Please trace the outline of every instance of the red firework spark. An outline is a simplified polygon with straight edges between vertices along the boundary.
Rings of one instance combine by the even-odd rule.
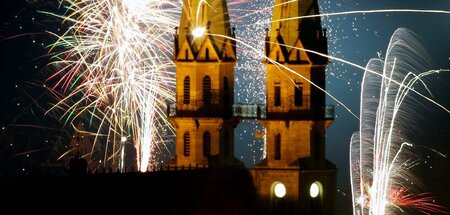
[[[418,193],[409,192],[411,191],[407,188],[393,188],[390,193],[390,203],[401,209],[402,208],[410,208],[415,209],[425,214],[450,214],[446,210],[446,208],[440,205],[436,204],[436,199],[430,192]]]

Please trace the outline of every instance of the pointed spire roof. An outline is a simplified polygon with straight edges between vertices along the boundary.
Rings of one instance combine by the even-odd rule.
[[[197,55],[196,60],[199,61],[218,61],[219,59],[219,52],[220,54],[218,47],[215,45],[214,40],[215,39],[210,36],[207,36],[200,48]]]
[[[275,0],[275,4],[273,9],[273,13],[269,41],[270,39],[270,43],[277,43],[280,37],[284,40],[284,45],[288,46],[287,51],[292,54],[290,46],[294,46],[298,45],[298,39],[303,46],[306,49],[316,51],[327,54],[327,39],[324,31],[322,30],[320,17],[301,18],[305,16],[318,15],[319,13],[319,8],[317,0],[305,0],[299,1],[279,0]],[[315,54],[308,52],[307,55],[312,62],[322,64],[328,61]],[[286,56],[290,58],[294,56]]]
[[[179,39],[178,44],[183,44],[185,40],[191,40],[187,35],[192,34],[193,30],[200,27],[207,28],[209,33],[219,35],[231,36],[231,31],[230,27],[228,10],[226,0],[183,0],[183,6],[180,25]],[[198,51],[206,38],[206,34],[200,37],[193,38],[193,49]],[[225,38],[216,36],[214,39],[215,45],[222,48]]]
[[[312,63],[308,55],[304,49],[304,47],[300,39],[297,39],[297,41],[294,45],[295,48],[292,48],[289,54],[289,62],[296,64],[310,64]]]
[[[309,31],[313,31],[321,29],[320,24],[320,18],[308,18],[302,19],[297,17],[308,15],[314,15],[319,14],[319,9],[317,1],[318,0],[287,1],[289,0],[275,0],[273,12],[271,28],[272,30],[270,35],[272,39],[275,39],[277,35],[277,31],[274,29],[280,29],[280,33],[287,45],[293,45],[296,41],[298,37],[298,30],[303,27],[307,27]]]

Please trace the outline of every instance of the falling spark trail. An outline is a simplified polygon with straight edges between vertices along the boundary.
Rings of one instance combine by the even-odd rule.
[[[423,73],[416,67],[420,67],[421,49],[413,49],[418,45],[411,32],[401,28],[396,30],[391,38],[384,61],[379,59],[371,59],[366,67],[362,83],[360,114],[360,126],[359,131],[354,133],[350,142],[350,173],[352,190],[353,214],[372,214],[377,215],[390,214],[397,210],[403,211],[404,208],[411,208],[426,213],[445,213],[442,207],[434,203],[434,198],[428,195],[416,194],[411,189],[401,190],[408,185],[401,182],[405,179],[412,179],[410,169],[418,163],[409,161],[405,151],[406,145],[410,148],[417,145],[404,141],[408,137],[403,134],[404,129],[411,129],[406,125],[411,125],[414,117],[404,114],[414,110],[403,102],[415,95],[419,95],[427,99],[414,88],[417,84],[421,85],[427,93],[431,94],[423,79],[424,77],[437,74],[443,70],[431,70]],[[414,91],[414,95],[408,94]]]

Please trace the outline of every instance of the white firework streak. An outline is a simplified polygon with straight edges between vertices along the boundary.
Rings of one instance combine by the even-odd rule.
[[[418,92],[414,88],[419,84],[431,95],[423,80],[423,77],[449,70],[426,70],[424,66],[425,62],[423,56],[424,50],[408,30],[400,28],[393,34],[384,60],[378,59],[371,59],[367,65],[362,84],[360,115],[360,130],[352,136],[350,148],[350,168],[353,203],[353,214],[389,214],[401,207],[410,207],[425,213],[442,213],[441,207],[430,202],[433,198],[408,193],[407,185],[399,179],[411,178],[408,170],[411,166],[408,162],[409,157],[402,152],[406,146],[413,147],[406,139],[407,137],[403,135],[405,129],[413,129],[414,116],[412,107],[403,103],[408,94]]]

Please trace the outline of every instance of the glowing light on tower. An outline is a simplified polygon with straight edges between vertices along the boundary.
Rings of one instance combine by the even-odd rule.
[[[204,27],[197,27],[199,28],[195,28],[192,32],[193,36],[196,38],[201,37],[205,34],[206,30],[206,28]]]

